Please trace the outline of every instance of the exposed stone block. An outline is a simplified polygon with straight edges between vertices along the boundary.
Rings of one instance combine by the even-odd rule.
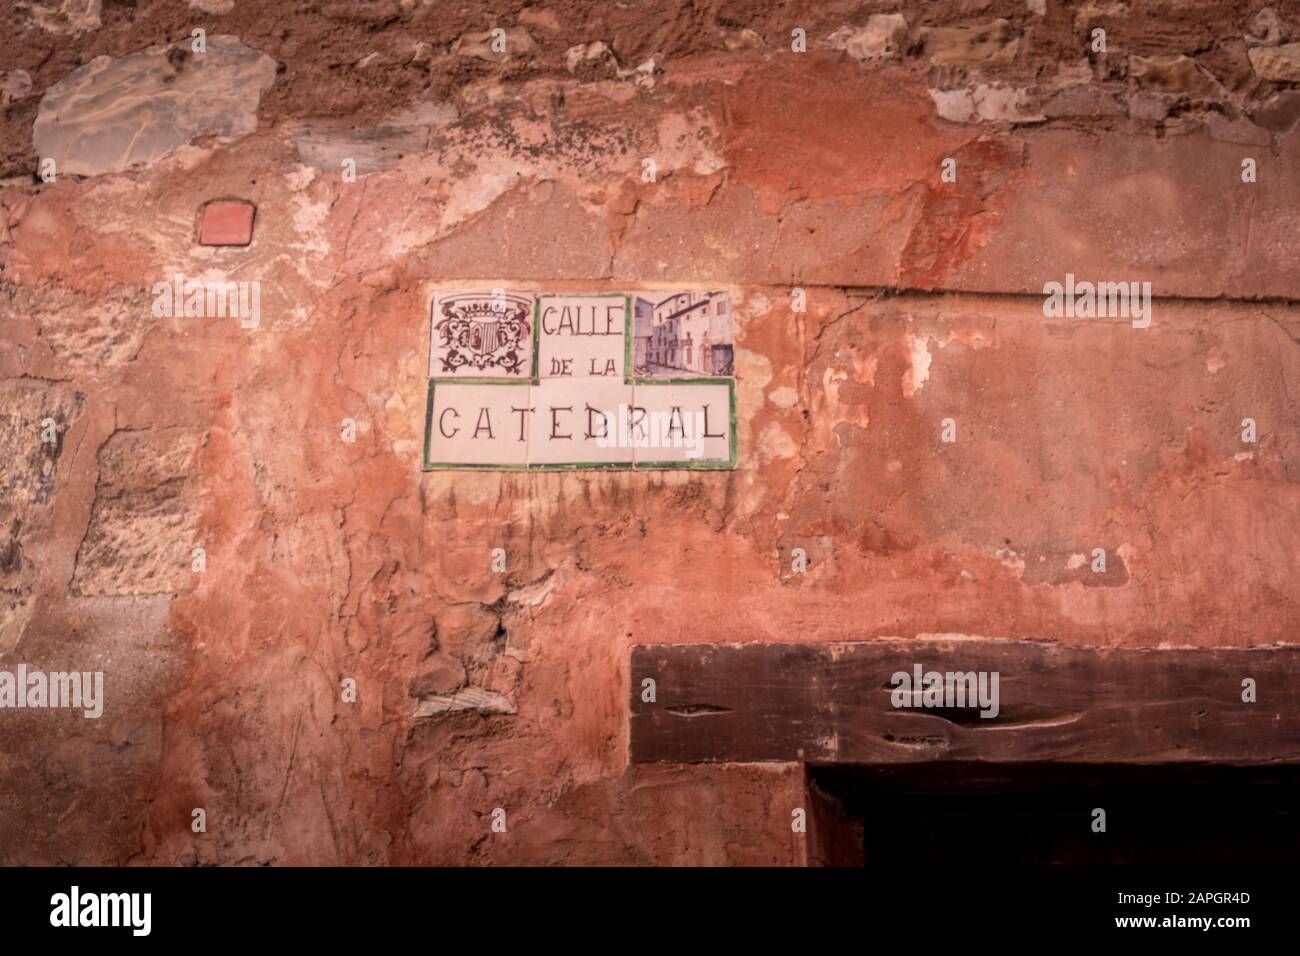
[[[172,150],[206,133],[231,138],[254,130],[259,100],[275,79],[276,65],[271,58],[242,44],[236,36],[215,35],[206,38],[206,52],[194,53],[188,41],[168,46],[157,46],[118,59],[101,55],[49,88],[43,96],[33,130],[34,144],[38,157],[55,159],[58,172],[90,176],[154,162]]]
[[[429,133],[428,126],[402,126],[359,128],[347,128],[307,125],[293,127],[291,137],[304,163],[333,174],[341,174],[346,170],[345,161],[352,160],[352,172],[359,176],[393,168],[404,156],[418,154],[426,149]]]
[[[1025,90],[998,84],[979,84],[971,88],[962,88],[951,90],[929,90],[940,118],[957,123],[997,122],[1010,123],[1030,123],[1044,121],[1045,115],[1033,108]]]
[[[876,59],[888,59],[898,57],[905,53],[908,39],[908,23],[902,14],[874,14],[868,20],[867,25],[858,27],[845,26],[838,29],[830,35],[827,42],[831,48],[844,50],[856,60],[861,62]]]
[[[431,695],[421,699],[413,715],[416,719],[434,717],[444,714],[470,710],[476,711],[484,716],[495,715],[512,715],[516,713],[514,705],[503,695],[476,687],[469,687],[449,695]]]
[[[924,28],[919,33],[925,53],[935,64],[977,65],[1005,65],[1014,62],[1020,43],[1020,37],[1007,19],[997,19],[987,24],[976,26]]]
[[[1264,79],[1285,82],[1300,83],[1300,43],[1292,43],[1276,47],[1254,47],[1249,52],[1251,62],[1256,72]]]
[[[100,474],[90,524],[78,552],[73,587],[81,595],[136,595],[175,592],[190,580],[192,549],[202,544],[197,534],[198,500],[195,457],[202,437],[181,428],[137,432],[119,431],[109,438],[99,453]]]
[[[31,77],[26,71],[20,70],[0,71],[0,106],[6,106],[15,100],[24,98],[31,93],[32,87]]]
[[[73,36],[101,28],[103,0],[17,0],[15,7],[34,25],[51,34]]]
[[[27,507],[48,504],[55,492],[58,462],[63,452],[67,432],[84,410],[85,396],[66,386],[48,384],[35,380],[13,380],[0,384],[0,527],[8,527],[11,508],[22,514]]]
[[[144,288],[123,288],[98,296],[82,294],[61,286],[52,287],[38,292],[28,287],[20,286],[12,288],[12,298],[0,296],[0,319],[26,320],[34,324],[42,342],[48,345],[59,363],[69,368],[92,373],[121,366],[135,358],[152,323],[151,302]]]
[[[493,31],[467,33],[458,38],[452,45],[451,52],[458,55],[467,56],[491,62],[499,62],[509,57],[530,52],[536,48],[536,43],[525,29],[521,27],[501,28],[502,35],[494,35]]]
[[[1180,55],[1160,55],[1149,57],[1129,56],[1129,75],[1143,88],[1162,93],[1172,93],[1193,96],[1210,96],[1220,92],[1221,87],[1213,77],[1201,68],[1191,57]]]

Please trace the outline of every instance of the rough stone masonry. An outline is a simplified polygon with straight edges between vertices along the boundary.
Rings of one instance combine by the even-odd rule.
[[[808,852],[788,821],[804,790],[799,763],[628,764],[630,646],[696,642],[803,643],[945,635],[1111,648],[1238,648],[1295,642],[1300,622],[1300,268],[1300,12],[1276,0],[983,0],[979,3],[539,2],[272,4],[238,0],[4,0],[0,26],[0,670],[104,674],[102,718],[37,707],[0,711],[0,864],[424,864],[804,864]],[[722,289],[734,304],[737,461],[734,471],[422,471],[430,304],[437,290],[505,284],[540,295]],[[1044,315],[1045,284],[1150,282],[1150,325],[1111,315]],[[258,322],[186,307],[157,314],[153,287],[256,288]]]

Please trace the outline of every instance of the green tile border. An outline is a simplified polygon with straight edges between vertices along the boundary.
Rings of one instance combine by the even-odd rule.
[[[626,311],[625,344],[625,384],[634,384],[634,369],[632,359],[633,334],[635,329],[633,307],[633,293],[623,293],[627,304]]]
[[[623,462],[563,463],[530,463],[526,470],[533,473],[544,472],[589,471],[593,470],[614,471],[626,471],[630,472],[635,470],[634,462]]]
[[[633,298],[638,292],[578,293],[549,292],[531,294],[534,300],[533,317],[531,375],[527,377],[502,378],[435,376],[428,377],[422,471],[503,471],[526,472],[613,471],[654,471],[675,470],[714,471],[735,470],[738,465],[736,382],[735,377],[667,377],[635,376],[632,355],[634,324]],[[586,462],[505,464],[501,463],[442,463],[429,461],[435,386],[439,384],[485,385],[527,387],[540,384],[539,368],[540,318],[542,298],[612,298],[621,294],[625,301],[625,374],[622,383],[633,387],[633,398],[637,386],[669,386],[681,384],[727,385],[729,391],[730,459],[705,461],[693,460],[650,462]],[[434,291],[430,304],[429,353],[432,349],[434,309],[439,292]],[[732,302],[731,315],[734,342],[735,316]]]

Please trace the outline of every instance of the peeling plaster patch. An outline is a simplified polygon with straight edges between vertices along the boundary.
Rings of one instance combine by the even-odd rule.
[[[764,390],[773,378],[771,361],[764,355],[735,347],[737,428],[744,426],[752,437],[754,425],[752,410],[760,409],[764,404]],[[736,439],[741,440],[742,436],[738,434]]]
[[[481,126],[453,126],[434,136],[429,154],[407,155],[399,168],[405,182],[426,181],[437,184],[435,198],[445,205],[436,231],[438,236],[491,206],[498,198],[521,187],[560,181],[577,195],[590,213],[603,215],[606,184],[640,171],[638,153],[628,148],[633,132],[617,125],[534,120],[502,111],[497,123]],[[682,165],[656,153],[660,169],[664,171]],[[389,252],[402,252],[389,243]]]
[[[495,164],[495,168],[480,168],[471,176],[457,184],[443,212],[442,225],[445,230],[466,220],[489,207],[498,198],[514,186],[522,181],[525,176],[531,177],[535,173],[530,167],[507,160]]]
[[[685,169],[702,176],[711,174],[725,167],[725,161],[712,149],[705,131],[717,128],[717,124],[702,109],[696,109],[687,114],[672,114],[664,118],[658,125],[658,141],[660,145],[661,169]]]
[[[745,398],[745,407],[761,407],[763,396],[763,390],[773,379],[772,365],[769,359],[764,355],[743,349],[736,348],[737,390]],[[738,395],[738,408],[740,403]]]
[[[1075,570],[1087,564],[1088,559],[1086,555],[1080,553],[1076,553],[1070,555],[1066,566],[1068,570]]]
[[[1136,553],[1134,547],[1130,544],[1126,542],[1119,545],[1115,548],[1115,551],[1121,559],[1128,572],[1128,579],[1130,586],[1133,582],[1134,567],[1133,558]]]
[[[534,608],[540,607],[566,578],[565,572],[561,571],[553,574],[549,574],[543,579],[509,593],[508,598],[512,603],[523,605]]]
[[[326,226],[329,219],[332,204],[328,200],[314,201],[307,187],[315,176],[315,170],[306,168],[301,171],[307,174],[305,183],[296,187],[291,199],[293,227],[301,239],[294,245],[306,255],[328,256],[331,247]],[[304,261],[298,270],[304,274],[310,274]],[[328,284],[328,278],[322,278],[317,284]]]
[[[846,362],[852,367],[846,368],[839,364],[826,368],[822,376],[822,390],[813,399],[818,420],[855,425],[864,429],[870,425],[870,410],[868,404],[853,402],[841,402],[840,386],[851,379],[855,383],[874,386],[877,361],[873,355],[864,357],[855,351],[846,356],[842,352],[836,355],[836,362]]]
[[[775,422],[769,424],[761,433],[758,445],[760,460],[785,459],[792,459],[797,452],[797,444],[787,431]]]
[[[1002,548],[994,552],[994,554],[1004,566],[1016,572],[1018,576],[1023,577],[1025,569],[1025,563],[1022,557],[1013,550],[1008,548]]]
[[[938,343],[941,349],[945,349],[955,341],[972,349],[979,349],[991,347],[993,343],[982,330],[972,331],[960,330],[948,332]]]
[[[856,355],[854,357],[853,370],[854,380],[875,387],[875,378],[878,362],[874,354],[863,359]]]
[[[382,406],[386,412],[399,416],[407,410],[409,406],[401,390],[396,388]],[[416,353],[408,350],[404,355],[401,367],[407,367],[416,357]]]
[[[1241,452],[1234,455],[1234,461],[1238,463],[1255,459],[1255,452]]]
[[[768,396],[768,400],[772,403],[783,408],[789,408],[793,407],[798,403],[799,399],[797,391],[791,387],[787,386],[783,386],[772,391]]]
[[[909,333],[907,336],[910,364],[908,369],[904,374],[902,386],[904,397],[911,398],[921,389],[928,380],[932,359],[925,337],[918,337]]]
[[[309,166],[298,166],[287,171],[284,176],[286,184],[291,191],[300,191],[306,189],[315,179],[317,175],[317,170]]]
[[[833,366],[825,368],[822,378],[823,389],[830,397],[832,403],[837,402],[838,385],[848,379],[848,372],[842,368]]]
[[[1214,374],[1226,366],[1226,360],[1221,354],[1215,353],[1210,356],[1206,362],[1206,368],[1209,373]]]
[[[588,62],[605,62],[615,70],[618,70],[617,59],[607,44],[602,41],[593,41],[586,44],[578,44],[567,49],[565,54],[566,68],[571,73],[575,73],[581,63]]]
[[[744,299],[743,293],[732,296],[743,302],[745,315],[760,316],[767,314],[771,308],[771,303],[767,296],[758,291]]]

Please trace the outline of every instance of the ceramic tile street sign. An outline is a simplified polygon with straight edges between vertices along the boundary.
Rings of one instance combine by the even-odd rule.
[[[541,294],[499,289],[438,293],[432,307],[424,469],[732,469],[737,461],[732,307],[729,293],[692,291],[585,294]]]

